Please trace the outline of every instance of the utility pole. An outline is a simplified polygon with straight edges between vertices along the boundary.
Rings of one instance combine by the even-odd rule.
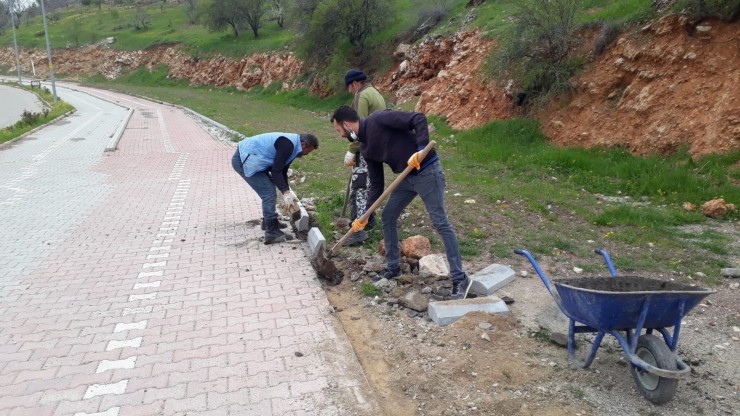
[[[19,54],[16,37],[15,24],[15,15],[13,9],[16,1],[9,2],[11,18],[11,23],[13,31],[13,39],[16,61],[16,66],[19,86],[22,83],[20,66],[19,63]]]
[[[52,85],[53,101],[56,102],[57,100],[57,95],[55,85],[55,79],[52,58],[50,45],[46,19],[45,13],[44,0],[38,0],[41,6],[42,14],[43,24],[45,35],[47,51],[49,66],[50,77]]]

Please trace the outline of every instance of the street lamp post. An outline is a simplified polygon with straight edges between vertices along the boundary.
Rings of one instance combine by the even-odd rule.
[[[41,6],[43,23],[45,35],[47,50],[48,59],[50,76],[52,87],[53,101],[56,102],[57,100],[57,95],[55,85],[55,79],[52,58],[50,45],[46,19],[45,14],[44,0],[38,0]]]
[[[19,55],[16,37],[15,24],[15,14],[13,8],[14,2],[10,2],[10,6],[11,8],[10,12],[11,16],[11,22],[13,35],[13,39],[16,61],[16,66],[19,86],[22,83],[20,66],[19,61]]]

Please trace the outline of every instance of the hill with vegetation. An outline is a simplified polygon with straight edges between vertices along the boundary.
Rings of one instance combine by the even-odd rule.
[[[56,72],[62,76],[188,106],[246,135],[272,130],[312,128],[326,138],[335,135],[325,117],[333,108],[352,99],[343,89],[342,75],[356,65],[371,73],[378,88],[397,108],[422,110],[432,118],[452,186],[450,204],[460,231],[465,260],[509,257],[511,246],[526,246],[545,253],[579,257],[591,247],[586,241],[601,241],[624,250],[622,269],[676,268],[688,274],[698,271],[711,275],[739,260],[724,234],[704,233],[700,242],[678,227],[714,221],[697,209],[709,201],[720,201],[721,210],[707,213],[733,225],[740,216],[732,207],[740,202],[740,135],[738,131],[740,59],[738,43],[737,1],[665,2],[585,0],[473,1],[392,1],[309,0],[289,3],[301,8],[284,8],[282,27],[275,12],[266,13],[256,36],[244,20],[235,26],[206,24],[210,2],[73,3],[47,11]],[[330,213],[341,205],[345,173],[333,158],[342,152],[340,143],[324,139],[323,153],[302,167],[322,177],[320,182],[305,181],[305,192],[326,200],[320,223],[326,236],[335,228]],[[39,76],[45,77],[46,55],[41,17],[32,10],[23,12],[16,32],[24,76],[30,76],[32,61]],[[387,5],[383,17],[361,41],[339,23],[349,18],[339,12],[339,5]],[[0,40],[0,65],[11,77],[15,72],[11,32],[5,24]],[[650,243],[664,247],[650,259],[631,249]],[[537,231],[519,232],[530,224],[540,224]],[[672,261],[677,252],[686,257],[681,263]],[[306,118],[295,115],[307,109]]]

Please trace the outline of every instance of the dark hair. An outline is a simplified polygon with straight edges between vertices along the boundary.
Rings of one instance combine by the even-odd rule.
[[[319,143],[318,138],[314,135],[310,133],[303,133],[305,134],[300,134],[300,141],[315,150],[319,148]]]
[[[334,122],[341,123],[346,121],[351,122],[357,121],[360,119],[359,116],[355,110],[348,106],[342,106],[337,108],[331,117],[331,121]]]

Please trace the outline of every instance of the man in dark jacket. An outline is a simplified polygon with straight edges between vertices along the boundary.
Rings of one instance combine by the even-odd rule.
[[[385,110],[373,113],[365,119],[360,119],[356,111],[344,105],[335,111],[331,120],[338,134],[346,139],[360,142],[360,152],[367,162],[369,181],[368,206],[372,205],[382,194],[385,182],[383,164],[387,164],[395,174],[401,173],[408,165],[415,168],[390,195],[381,217],[383,226],[387,265],[386,270],[374,279],[393,278],[400,275],[400,253],[397,223],[402,212],[417,195],[421,197],[433,223],[444,244],[453,282],[451,299],[465,299],[471,282],[463,270],[458,243],[454,230],[448,219],[444,205],[444,189],[446,184],[440,161],[434,148],[424,160],[419,160],[419,151],[429,143],[427,118],[421,113]],[[357,219],[351,225],[355,232],[362,230],[366,224]]]
[[[297,204],[298,200],[295,194],[288,185],[287,173],[291,163],[297,158],[307,155],[318,148],[318,139],[312,134],[280,133],[266,133],[246,138],[240,141],[232,158],[232,167],[254,190],[262,200],[263,222],[265,233],[265,244],[269,244],[292,240],[294,238],[280,230],[282,224],[278,220],[276,209],[276,186],[283,195],[283,210],[289,214],[298,210]]]

